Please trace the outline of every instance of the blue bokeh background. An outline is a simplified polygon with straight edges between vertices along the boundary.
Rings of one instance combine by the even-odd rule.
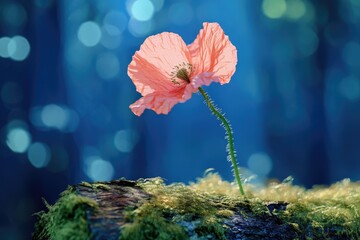
[[[0,238],[15,240],[30,238],[35,218],[32,214],[44,209],[42,197],[52,204],[68,184],[75,184],[81,181],[100,181],[125,177],[131,179],[160,176],[171,182],[190,182],[203,175],[205,169],[214,168],[224,179],[232,180],[230,166],[226,159],[224,132],[215,117],[210,114],[200,95],[196,94],[186,103],[176,105],[168,115],[157,115],[148,109],[140,118],[133,115],[128,106],[140,97],[127,74],[127,68],[132,56],[147,36],[165,31],[176,32],[189,44],[194,40],[205,21],[218,22],[238,50],[237,70],[230,83],[222,86],[215,84],[205,88],[232,123],[239,165],[247,169],[246,176],[256,175],[255,181],[262,183],[271,178],[282,180],[291,174],[297,183],[309,187],[315,184],[329,184],[344,178],[359,180],[360,174],[360,1],[356,0],[329,1],[299,0],[227,1],[203,0],[196,1],[132,0],[79,0],[75,1],[67,0],[0,0],[0,182],[1,186],[0,211]]]

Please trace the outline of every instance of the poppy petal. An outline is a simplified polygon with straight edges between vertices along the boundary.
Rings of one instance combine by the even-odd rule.
[[[218,77],[221,84],[228,83],[231,77],[234,73],[237,62],[237,51],[234,45],[230,41],[227,35],[225,35],[223,30],[218,23],[204,23],[203,27],[193,43],[187,46],[191,53],[193,64],[195,68],[196,73],[194,74],[205,72],[213,72]]]
[[[198,88],[205,85],[205,86],[209,86],[212,82],[218,82],[221,80],[217,77],[214,77],[214,73],[205,72],[205,73],[198,74],[198,75],[194,77],[190,83],[186,85],[182,99],[180,102],[184,102],[189,99],[191,98],[192,94],[198,91]]]
[[[154,92],[169,92],[179,87],[171,81],[172,73],[173,69],[180,64],[189,63],[190,53],[186,45],[180,36],[173,33],[165,32],[163,33],[148,37],[141,46],[139,51],[137,51],[133,57],[131,62],[128,67],[128,74],[136,87],[136,90],[144,96]]]
[[[130,108],[135,115],[139,116],[143,113],[145,109],[150,109],[154,110],[157,114],[165,114],[169,113],[169,112],[175,104],[179,103],[181,99],[181,95],[173,93],[171,94],[162,94],[155,92],[153,93],[147,94],[147,95],[141,98],[134,103],[130,105]]]

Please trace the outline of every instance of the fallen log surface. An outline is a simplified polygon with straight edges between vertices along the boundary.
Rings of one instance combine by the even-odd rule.
[[[33,238],[38,240],[57,239],[92,239],[97,240],[140,239],[262,239],[360,239],[359,217],[360,209],[360,201],[351,204],[347,201],[339,202],[336,208],[343,207],[340,211],[335,211],[332,207],[330,216],[326,213],[328,201],[340,201],[336,199],[327,199],[322,203],[312,199],[308,199],[311,204],[287,201],[283,201],[291,198],[280,200],[271,190],[278,189],[284,191],[291,187],[293,194],[295,190],[305,195],[297,197],[301,200],[308,193],[300,188],[281,184],[269,190],[267,194],[274,197],[275,201],[265,200],[250,193],[246,199],[233,193],[227,195],[216,189],[233,189],[232,185],[222,182],[217,175],[212,175],[206,180],[201,180],[196,184],[189,186],[178,184],[166,186],[160,178],[135,181],[119,180],[109,182],[87,183],[82,183],[68,188],[53,206],[47,204],[47,210],[38,214],[38,220]],[[202,190],[206,184],[210,186],[209,192]],[[316,211],[323,211],[322,215],[315,214]],[[218,186],[210,185],[217,181]],[[360,200],[359,195],[355,196]]]

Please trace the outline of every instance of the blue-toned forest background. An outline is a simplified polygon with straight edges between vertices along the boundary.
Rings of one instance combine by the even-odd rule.
[[[226,160],[224,132],[215,117],[210,114],[200,95],[196,94],[186,103],[176,105],[168,115],[157,115],[148,109],[140,118],[133,115],[128,106],[140,97],[127,74],[127,68],[132,56],[147,36],[165,31],[176,32],[189,44],[194,40],[205,21],[219,23],[238,50],[237,69],[229,85],[212,84],[207,90],[232,123],[239,165],[247,169],[247,176],[260,184],[272,178],[282,180],[291,174],[295,183],[308,187],[317,184],[329,184],[344,178],[360,180],[360,0],[331,0],[327,1],[301,0],[226,1],[204,0],[195,1],[135,0],[75,0],[0,0],[0,181],[1,187],[0,210],[0,238],[12,240],[30,239],[35,218],[32,214],[44,209],[43,196],[51,205],[68,185],[86,181],[109,180],[124,177],[131,179],[160,176],[169,183],[182,181],[186,183],[202,176],[206,169],[213,168],[226,180],[232,180],[230,165]]]

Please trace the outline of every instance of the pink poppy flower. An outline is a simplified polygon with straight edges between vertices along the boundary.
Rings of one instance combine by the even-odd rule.
[[[129,106],[135,115],[140,116],[145,109],[152,109],[158,114],[167,114],[175,104],[184,102],[191,98],[192,94],[198,91],[198,88],[203,85],[207,86],[212,82],[218,82],[222,84],[228,83],[232,75],[234,74],[237,61],[237,51],[235,47],[231,42],[218,23],[204,23],[203,27],[193,43],[187,46],[180,36],[174,33],[164,32],[147,38],[133,57],[131,62],[128,67],[128,74],[136,87],[136,90],[143,96],[139,100]]]

